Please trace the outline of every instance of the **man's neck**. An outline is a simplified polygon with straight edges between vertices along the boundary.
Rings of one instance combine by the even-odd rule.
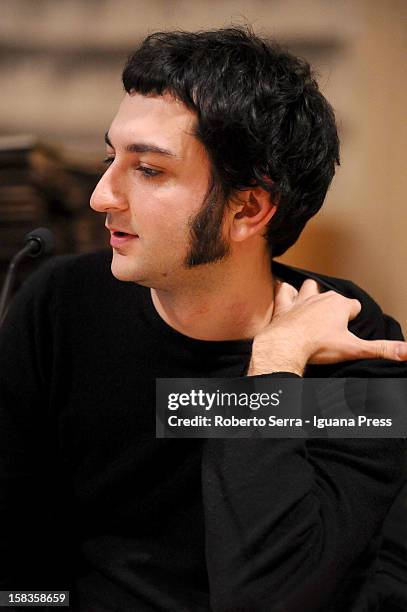
[[[151,289],[152,301],[158,313],[167,324],[179,332],[192,338],[211,341],[251,339],[269,323],[272,317],[274,301],[274,283],[269,258],[266,254],[261,260],[257,257],[235,265],[230,261],[214,269],[212,274],[198,286],[187,290],[171,291]]]

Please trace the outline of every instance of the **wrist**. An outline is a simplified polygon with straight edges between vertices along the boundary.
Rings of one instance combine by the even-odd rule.
[[[280,344],[278,346],[268,343],[263,345],[255,339],[253,343],[252,354],[247,375],[252,376],[277,372],[291,372],[302,377],[307,363],[307,357],[298,346],[294,347],[284,346]]]
[[[300,365],[294,361],[290,361],[280,362],[276,361],[269,364],[264,364],[252,361],[251,359],[248,370],[247,376],[256,376],[260,375],[277,373],[279,372],[292,373],[302,377],[305,369],[305,365]]]

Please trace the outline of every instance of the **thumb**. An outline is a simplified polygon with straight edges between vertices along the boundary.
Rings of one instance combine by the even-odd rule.
[[[371,358],[392,360],[399,361],[407,361],[407,342],[384,340],[374,340],[372,341],[362,340],[358,338],[358,345],[360,349],[361,356],[358,358]]]

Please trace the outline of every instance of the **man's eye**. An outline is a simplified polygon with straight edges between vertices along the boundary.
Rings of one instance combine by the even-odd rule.
[[[144,176],[142,177],[148,178],[148,179],[156,177],[163,173],[162,172],[162,171],[152,169],[152,168],[141,166],[140,166],[135,169],[138,171]],[[114,156],[108,156],[103,159],[103,163],[109,166],[112,164],[115,158]]]
[[[138,166],[137,171],[141,172],[144,177],[147,178],[152,178],[156,177],[161,174],[162,174],[162,172],[148,167]]]

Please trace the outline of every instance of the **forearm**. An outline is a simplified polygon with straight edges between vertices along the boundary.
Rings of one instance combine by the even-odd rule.
[[[401,458],[402,441],[387,440],[316,440],[306,444],[303,440],[206,440],[203,457],[203,491],[205,511],[207,560],[211,592],[211,603],[215,612],[230,610],[273,610],[273,606],[284,601],[287,612],[314,612],[331,600],[347,574],[351,565],[361,554],[381,524],[390,504],[402,481]]]

